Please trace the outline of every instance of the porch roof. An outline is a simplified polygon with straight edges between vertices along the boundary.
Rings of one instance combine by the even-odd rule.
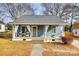
[[[58,18],[60,17],[54,16],[49,16],[37,15],[33,15],[29,16],[26,15],[22,16],[16,20],[13,20],[15,21],[9,24],[29,24],[33,25],[31,24],[36,25],[47,25],[60,24],[58,25],[62,24],[61,25],[67,24],[63,21],[63,19]]]

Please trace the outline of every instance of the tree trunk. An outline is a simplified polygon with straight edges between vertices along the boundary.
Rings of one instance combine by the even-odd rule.
[[[72,22],[73,18],[73,14],[72,12],[71,19],[70,28],[70,32],[72,32]]]
[[[71,20],[70,31],[71,33],[72,31],[72,20]]]

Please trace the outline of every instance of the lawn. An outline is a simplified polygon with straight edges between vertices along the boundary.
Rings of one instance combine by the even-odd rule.
[[[45,56],[79,56],[79,48],[77,48],[71,45],[67,45],[56,43],[44,43],[44,47],[45,49],[42,54]]]
[[[4,39],[0,38],[0,56],[27,56],[31,55],[31,52],[32,46],[31,42],[23,41],[12,41],[9,39]]]

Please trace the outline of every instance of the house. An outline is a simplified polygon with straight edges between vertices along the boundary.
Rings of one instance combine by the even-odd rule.
[[[75,23],[72,28],[73,36],[78,37],[79,37],[79,23]]]
[[[26,41],[35,40],[44,40],[44,42],[48,42],[51,41],[52,38],[52,41],[56,41],[53,39],[58,36],[64,35],[64,31],[63,33],[64,29],[63,29],[66,24],[67,23],[64,23],[63,19],[58,18],[60,17],[54,16],[50,16],[36,15],[37,16],[33,15],[35,16],[29,16],[26,15],[22,16],[16,20],[13,21],[15,22],[9,23],[13,25],[13,36],[12,40],[28,40]]]
[[[0,32],[5,32],[5,25],[1,20],[0,23]]]

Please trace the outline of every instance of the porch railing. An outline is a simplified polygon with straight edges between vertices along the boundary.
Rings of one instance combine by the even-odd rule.
[[[30,37],[30,33],[29,32],[23,33],[19,32],[19,34],[18,32],[16,37]]]

